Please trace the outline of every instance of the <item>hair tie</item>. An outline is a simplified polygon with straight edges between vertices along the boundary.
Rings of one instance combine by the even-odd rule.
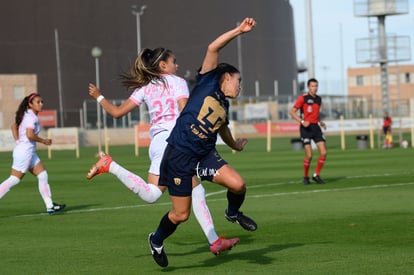
[[[160,54],[151,64],[154,65],[159,61],[160,61],[161,58],[167,50],[165,49],[163,49]]]
[[[39,94],[35,93],[34,93],[29,97],[28,102],[30,103],[33,98],[37,96],[39,96]]]

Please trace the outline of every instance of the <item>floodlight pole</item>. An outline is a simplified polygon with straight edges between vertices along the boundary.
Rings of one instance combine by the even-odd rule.
[[[99,70],[99,58],[102,54],[102,50],[98,47],[93,47],[91,51],[92,57],[94,57],[95,61],[96,82],[96,87],[100,89],[100,80],[99,75],[100,77]],[[101,107],[99,102],[97,102],[97,120],[98,140],[98,153],[102,151],[101,132]]]
[[[136,18],[137,38],[137,56],[140,54],[141,50],[141,28],[140,19],[144,12],[147,7],[146,5],[142,5],[138,11],[138,5],[132,5],[132,14],[137,17]],[[142,103],[139,108],[140,117],[139,122],[140,124],[143,123],[144,111],[144,106]]]
[[[144,13],[144,12],[147,7],[146,5],[142,5],[139,10],[138,12],[137,8],[137,5],[132,5],[132,14],[137,17],[136,18],[137,37],[137,54],[138,56],[141,51],[141,33],[140,18]]]
[[[243,80],[243,74],[242,57],[242,45],[241,36],[237,36],[236,40],[237,44],[237,51],[238,65],[238,69]],[[238,22],[237,21],[236,26],[239,26],[240,24],[240,22]]]
[[[55,42],[56,52],[57,72],[58,85],[59,105],[59,113],[60,123],[60,127],[64,127],[63,107],[63,103],[62,96],[63,92],[62,91],[61,70],[60,56],[59,45],[58,30],[55,27],[54,33],[55,31]]]
[[[381,16],[378,16],[378,32],[379,52],[381,76],[382,97],[383,105],[383,111],[388,113],[389,109],[389,89],[388,70],[388,66],[387,45],[387,41],[385,29],[385,15]]]
[[[313,41],[313,37],[312,16],[312,5],[311,0],[305,0],[306,20],[306,31],[307,41],[306,46],[307,44],[307,51],[308,75],[308,79],[316,77],[315,76],[314,54]]]

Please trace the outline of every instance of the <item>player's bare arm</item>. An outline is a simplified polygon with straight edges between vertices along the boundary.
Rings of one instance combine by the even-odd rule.
[[[221,127],[219,131],[220,136],[226,144],[227,145],[234,150],[238,151],[242,151],[243,150],[245,145],[247,144],[248,140],[244,138],[234,139],[230,129],[227,125],[225,125]]]
[[[202,66],[200,72],[202,74],[210,71],[216,68],[218,64],[219,51],[224,47],[232,40],[236,37],[244,33],[250,32],[256,25],[256,21],[252,18],[245,18],[241,24],[235,28],[229,31],[224,33],[214,40],[208,47]]]
[[[290,113],[291,117],[303,126],[306,127],[308,127],[310,123],[309,122],[302,119],[297,113],[298,109],[294,107],[292,107],[292,108],[289,113]]]
[[[45,139],[38,136],[34,133],[34,129],[28,128],[27,127],[26,132],[27,138],[32,141],[33,141],[45,144],[46,145],[50,145],[52,144],[52,140],[50,139]]]
[[[18,134],[18,128],[16,124],[17,123],[13,123],[11,127],[12,134],[15,141],[17,141],[19,137]]]
[[[137,106],[134,102],[129,99],[125,100],[122,104],[118,106],[113,104],[104,98],[102,97],[99,101],[99,102],[105,111],[113,117],[116,118],[120,118],[132,111]],[[89,83],[89,94],[93,99],[97,100],[102,94],[99,88],[98,88],[93,84]]]

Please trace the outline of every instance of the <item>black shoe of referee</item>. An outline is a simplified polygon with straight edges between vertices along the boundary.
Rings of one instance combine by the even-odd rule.
[[[303,178],[303,182],[306,186],[307,185],[311,184],[309,177],[305,177]]]
[[[313,180],[319,184],[325,184],[325,181],[321,179],[319,175],[316,175],[312,177]]]

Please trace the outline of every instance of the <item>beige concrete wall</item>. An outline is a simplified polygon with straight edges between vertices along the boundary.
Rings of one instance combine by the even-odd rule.
[[[134,132],[135,128],[127,128],[125,129],[107,129],[106,136],[109,146],[124,145],[135,145],[135,134]],[[79,129],[79,141],[80,147],[98,146],[98,140],[99,134],[101,137],[101,142],[102,148],[105,148],[105,133],[104,129],[101,129],[100,134],[98,130],[85,130]],[[39,134],[40,137],[45,138],[47,137],[47,130],[43,128]],[[37,145],[37,149],[45,149],[48,147],[44,145],[39,143]]]
[[[23,98],[33,92],[37,91],[37,75],[33,74],[0,74],[0,129],[10,129],[10,128],[14,121],[16,111]]]

